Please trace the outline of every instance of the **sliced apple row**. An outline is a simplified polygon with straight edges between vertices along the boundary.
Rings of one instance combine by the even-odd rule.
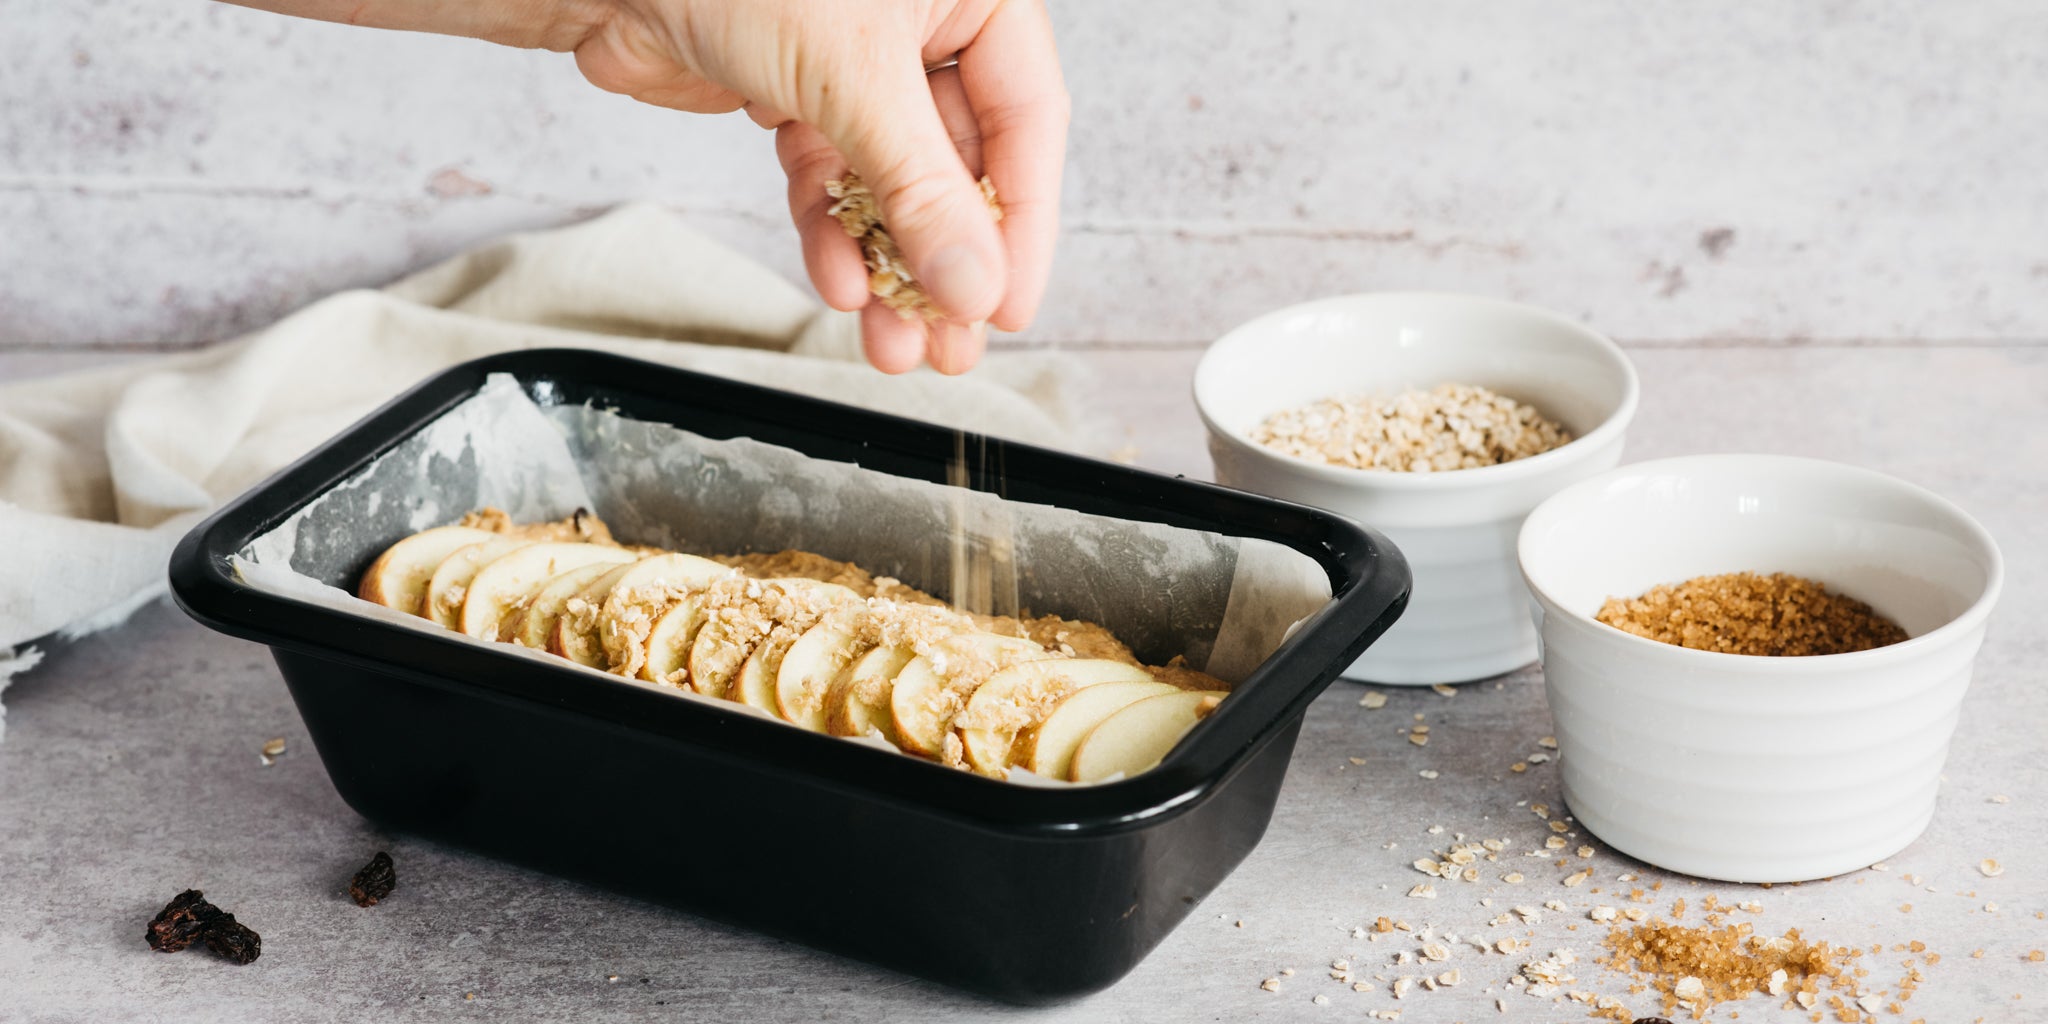
[[[1094,783],[1152,767],[1226,695],[1224,684],[1178,663],[1149,669],[1100,628],[1050,617],[1028,622],[967,616],[890,580],[874,580],[847,564],[793,552],[769,562],[750,555],[752,566],[788,567],[825,577],[755,578],[719,561],[671,552],[653,553],[619,546],[595,523],[592,540],[529,539],[562,536],[563,523],[513,528],[505,518],[477,515],[459,525],[422,531],[393,545],[365,572],[359,596],[483,639],[517,643],[627,677],[747,704],[803,728],[834,735],[879,738],[909,753],[998,778],[1017,766],[1048,778]],[[575,528],[593,530],[580,515]]]

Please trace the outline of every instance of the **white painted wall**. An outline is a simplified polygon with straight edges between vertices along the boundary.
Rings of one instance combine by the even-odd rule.
[[[2038,0],[1531,3],[1527,0],[1312,0],[1291,4],[1183,0],[1054,0],[1075,108],[1063,247],[1044,314],[1025,339],[1050,343],[1197,343],[1255,312],[1315,295],[1374,288],[1447,287],[1521,298],[1578,315],[1630,342],[2048,339],[2048,5]],[[297,21],[198,0],[0,0],[0,349],[160,346],[201,342],[257,326],[336,288],[379,283],[501,231],[563,223],[627,198],[659,198],[729,242],[795,276],[799,268],[768,136],[739,117],[707,118],[643,108],[585,85],[566,57]]]

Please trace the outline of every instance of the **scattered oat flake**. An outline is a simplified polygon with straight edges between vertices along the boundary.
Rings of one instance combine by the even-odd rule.
[[[1363,694],[1358,702],[1359,706],[1369,709],[1375,709],[1384,708],[1388,702],[1388,696],[1383,692],[1370,690]]]
[[[1447,697],[1454,697],[1457,693],[1457,689],[1447,684],[1440,683],[1431,685],[1431,689],[1440,695]]]
[[[1576,887],[1586,881],[1591,875],[1591,868],[1583,869],[1567,877],[1563,880],[1563,884],[1567,887]]]
[[[1359,981],[1352,984],[1352,990],[1359,992],[1365,992],[1374,991],[1374,986],[1369,982]]]
[[[1610,922],[1616,919],[1618,913],[1614,907],[1602,905],[1594,907],[1589,913],[1590,919],[1597,922]]]
[[[1276,977],[1269,977],[1261,982],[1259,986],[1262,990],[1269,992],[1278,992],[1280,988],[1280,979]]]
[[[1352,766],[1361,766],[1367,763],[1366,758],[1353,756],[1346,758]]]
[[[1436,899],[1438,894],[1432,885],[1425,883],[1419,883],[1408,891],[1407,896],[1411,898],[1422,899]]]
[[[1413,744],[1417,746],[1425,746],[1429,743],[1429,738],[1428,734],[1421,732],[1411,732],[1408,736],[1408,740]]]
[[[1989,798],[1988,802],[1995,804],[2008,804],[2010,801],[2010,797],[2006,795],[2001,794],[1994,795]]]
[[[1521,873],[1517,872],[1510,872],[1502,875],[1502,881],[1511,884],[1521,884],[1525,879]]]
[[[2002,874],[2004,870],[2003,866],[1995,859],[1987,858],[1979,862],[1978,869],[1985,877],[1996,877]]]
[[[1421,955],[1428,960],[1438,962],[1447,961],[1451,954],[1449,947],[1441,943],[1426,943],[1420,948]]]
[[[1419,777],[1428,780],[1434,780],[1440,777],[1440,772],[1430,769],[1423,769],[1418,772]]]
[[[1679,979],[1674,986],[1673,993],[1680,1001],[1690,1009],[1702,1001],[1705,995],[1705,984],[1697,977],[1688,975]]]
[[[1514,773],[1525,773],[1528,769],[1528,765],[1523,762],[1517,762],[1509,766],[1509,770]]]
[[[1889,871],[1890,867],[1888,863],[1883,861],[1879,861],[1870,865],[1870,869],[1876,871]]]
[[[286,752],[287,744],[283,737],[269,739],[260,750],[265,757],[275,758],[280,756]]]
[[[1576,855],[1581,859],[1589,859],[1594,856],[1595,850],[1590,846],[1582,845],[1576,849]]]
[[[2039,949],[2035,949],[2029,951],[2025,959],[2030,962],[2039,963],[2048,960],[2048,955]]]
[[[1554,736],[1545,736],[1537,739],[1537,745],[1546,749],[1554,750],[1558,749],[1558,742]]]
[[[1462,980],[1461,970],[1453,969],[1438,975],[1435,979],[1437,984],[1448,987],[1458,985]]]
[[[1550,754],[1540,753],[1530,754],[1526,761],[1533,765],[1546,763],[1550,758]]]
[[[1329,1001],[1327,995],[1318,994],[1312,998],[1312,1004],[1320,1006],[1328,1005]]]

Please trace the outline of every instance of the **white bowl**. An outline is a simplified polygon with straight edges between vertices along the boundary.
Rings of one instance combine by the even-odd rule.
[[[1989,534],[1962,510],[1927,490],[1871,471],[1817,460],[1767,455],[1710,455],[1660,460],[1624,467],[1560,492],[1537,508],[1521,530],[1521,568],[1538,604],[1547,694],[1557,727],[1564,798],[1581,824],[1624,854],[1686,874],[1743,882],[1787,882],[1835,875],[1896,854],[1931,821],[1942,763],[2002,576],[2001,558]],[[1909,641],[1865,652],[1811,657],[1757,657],[1693,650],[1656,642],[1598,623],[1593,617],[1608,596],[1635,596],[1658,584],[1739,571],[1799,574],[1869,604],[1907,630]]]
[[[1538,647],[1513,549],[1523,517],[1549,494],[1616,465],[1638,397],[1637,374],[1617,345],[1587,328],[1541,309],[1486,298],[1436,293],[1375,293],[1332,298],[1279,310],[1231,330],[1208,349],[1195,372],[1194,400],[1208,429],[1217,482],[1345,514],[1387,535],[1407,557],[1414,577],[1412,597],[1400,620],[1343,674],[1352,679],[1407,685],[1462,682],[1500,674],[1535,661]],[[1290,456],[1250,440],[1251,429],[1276,412],[1333,396],[1399,393],[1446,383],[1479,384],[1531,405],[1571,430],[1574,440],[1549,452],[1497,466],[1433,473],[1360,470]]]

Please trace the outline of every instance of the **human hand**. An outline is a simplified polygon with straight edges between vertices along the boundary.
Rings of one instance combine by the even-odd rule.
[[[1034,315],[1046,285],[1054,240],[1069,105],[1043,0],[617,0],[611,12],[571,47],[586,78],[602,88],[675,109],[716,113],[744,108],[757,123],[774,130],[808,271],[822,298],[836,309],[861,311],[866,355],[879,369],[902,373],[926,357],[941,372],[960,373],[975,364],[985,346],[983,320],[1005,330],[1020,330]],[[936,321],[907,320],[870,297],[859,247],[830,215],[825,184],[850,167],[867,181],[916,278],[947,315]],[[1004,205],[1001,224],[992,222],[976,180],[986,172]],[[925,67],[957,57],[958,64],[927,73]]]
[[[602,88],[673,109],[716,114],[744,108],[757,123],[774,130],[808,271],[825,302],[841,310],[861,310],[866,355],[881,370],[903,373],[926,357],[943,373],[965,372],[986,346],[984,322],[1017,331],[1030,322],[1045,290],[1054,243],[1069,105],[1043,0],[481,0],[456,4],[415,0],[229,0],[241,5],[349,24],[471,36],[509,45],[573,53],[585,77]],[[825,183],[850,168],[865,180],[914,276],[946,316],[933,322],[903,319],[869,295],[859,246],[830,215]],[[976,181],[985,173],[996,187],[1004,218],[993,224]]]

